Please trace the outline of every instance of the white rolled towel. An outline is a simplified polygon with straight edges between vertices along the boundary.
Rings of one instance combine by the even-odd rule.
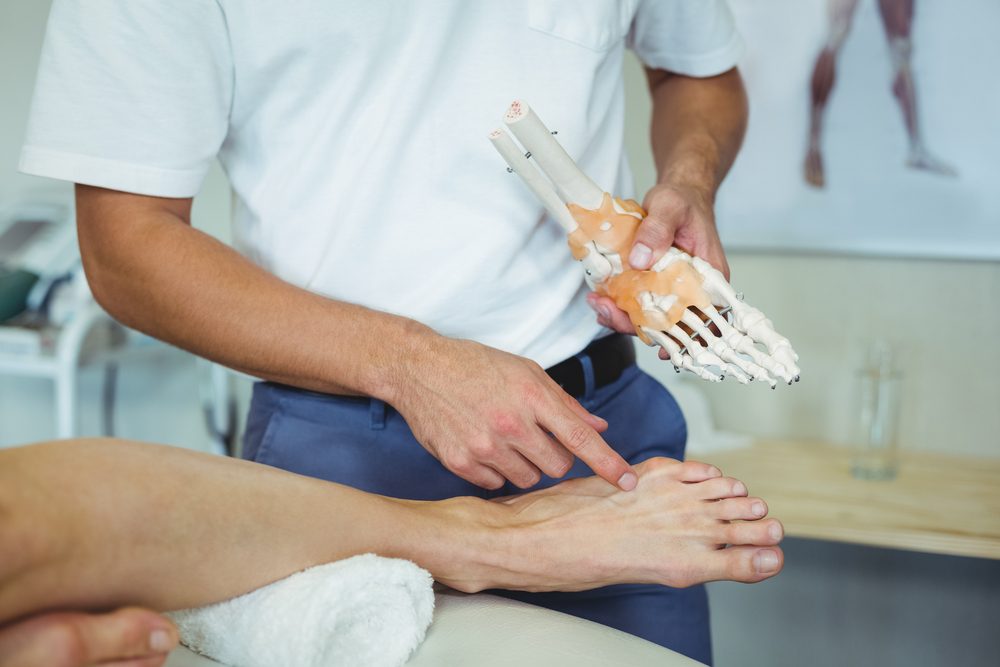
[[[195,651],[232,667],[274,667],[278,666],[313,667],[357,666],[386,667],[402,665],[421,642],[432,619],[434,606],[433,579],[427,571],[408,561],[365,554],[308,569],[236,598],[200,608],[182,610],[168,614],[177,625],[182,643]]]

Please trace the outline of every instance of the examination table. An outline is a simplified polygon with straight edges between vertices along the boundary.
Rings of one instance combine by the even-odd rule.
[[[467,595],[448,591],[437,593],[434,619],[424,641],[406,667],[559,667],[563,665],[578,667],[691,667],[701,664],[652,643],[608,627],[558,612],[486,594]],[[219,665],[182,648],[175,651],[166,663],[167,667],[211,667]]]

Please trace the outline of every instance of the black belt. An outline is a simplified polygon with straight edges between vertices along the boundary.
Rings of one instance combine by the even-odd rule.
[[[590,358],[593,371],[594,388],[600,388],[617,380],[626,368],[635,363],[635,353],[632,337],[622,334],[613,334],[594,341],[580,353]],[[586,372],[583,364],[577,355],[556,364],[545,371],[569,394],[575,397],[583,396],[586,392]]]

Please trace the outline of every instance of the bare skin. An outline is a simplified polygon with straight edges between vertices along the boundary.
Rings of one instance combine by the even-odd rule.
[[[159,665],[177,640],[176,630],[162,617],[131,605],[159,611],[203,605],[246,592],[313,565],[367,552],[410,559],[428,569],[438,581],[468,593],[494,587],[523,590],[576,590],[627,582],[682,586],[722,579],[753,582],[775,575],[782,567],[781,523],[767,518],[764,500],[748,497],[745,485],[702,463],[654,459],[635,466],[640,480],[634,492],[623,492],[594,477],[571,480],[551,488],[494,502],[468,497],[432,502],[397,500],[247,462],[167,447],[109,440],[79,440],[0,451],[0,664],[27,667],[75,667],[92,664]],[[118,608],[110,617],[94,613]]]
[[[716,228],[714,210],[716,193],[737,155],[745,133],[748,114],[746,93],[738,70],[734,69],[714,77],[692,78],[647,68],[647,77],[653,101],[651,137],[658,178],[657,183],[646,195],[643,202],[647,215],[640,225],[628,262],[635,268],[649,268],[673,245],[709,262],[729,278],[730,271]],[[634,334],[635,330],[627,314],[618,308],[610,298],[590,294],[587,301],[598,315],[598,322],[621,333]],[[667,354],[661,349],[660,358],[667,359]]]
[[[914,0],[878,0],[880,14],[887,40],[893,53],[894,78],[892,84],[892,91],[898,102],[909,143],[906,165],[911,168],[923,170],[943,175],[953,175],[957,173],[953,168],[931,154],[924,145],[918,117],[916,88],[912,70],[911,35],[914,12]],[[859,0],[830,0],[830,24],[827,41],[816,60],[811,81],[811,106],[809,139],[804,165],[804,178],[810,185],[820,188],[825,187],[825,173],[822,155],[823,118],[836,78],[836,59],[850,31]]]

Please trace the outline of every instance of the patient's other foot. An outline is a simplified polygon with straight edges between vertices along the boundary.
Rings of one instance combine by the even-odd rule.
[[[21,667],[84,667],[97,664],[108,665],[126,665],[130,667],[158,667],[166,661],[168,654],[177,644],[177,632],[170,621],[152,611],[136,608],[124,608],[110,613],[94,614],[73,612],[44,614],[0,628],[0,664]]]
[[[784,535],[780,521],[765,518],[768,509],[763,499],[748,497],[746,486],[707,464],[656,458],[635,466],[640,479],[636,490],[624,493],[597,477],[570,480],[545,490],[512,497],[502,502],[516,513],[515,524],[523,526],[530,536],[528,553],[512,554],[512,570],[532,573],[526,585],[510,586],[526,590],[578,590],[619,583],[658,583],[678,588],[715,580],[757,582],[777,574],[783,566],[783,553],[777,545]]]

